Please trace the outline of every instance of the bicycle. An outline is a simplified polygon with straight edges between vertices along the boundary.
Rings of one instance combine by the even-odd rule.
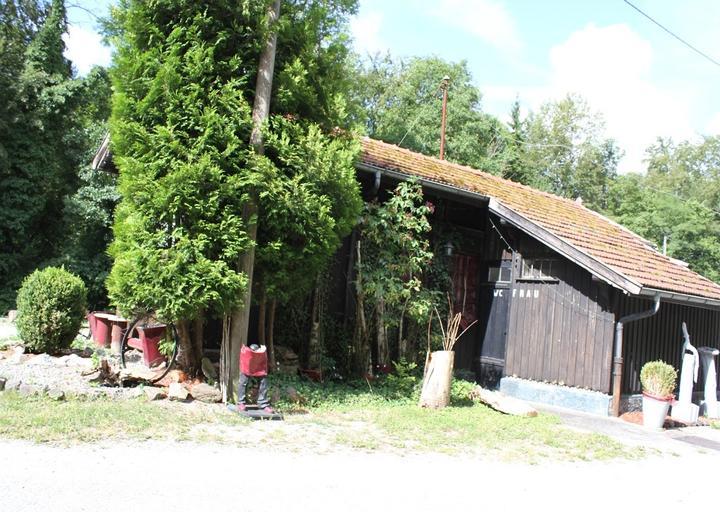
[[[154,315],[142,314],[129,323],[123,335],[120,347],[120,357],[121,367],[125,369],[138,368],[141,372],[149,375],[148,380],[152,383],[156,383],[166,376],[173,366],[177,358],[179,341],[177,330],[173,323],[160,323]]]

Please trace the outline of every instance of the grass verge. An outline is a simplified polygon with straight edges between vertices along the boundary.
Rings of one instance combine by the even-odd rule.
[[[605,436],[571,431],[562,427],[557,418],[547,415],[531,418],[520,418],[503,415],[481,405],[452,407],[438,411],[422,409],[413,404],[401,403],[375,404],[363,407],[338,406],[319,409],[303,415],[287,414],[285,422],[250,422],[226,411],[224,407],[168,402],[148,402],[144,400],[87,400],[71,399],[61,402],[39,397],[24,398],[13,392],[0,393],[0,437],[63,444],[112,440],[177,440],[245,445],[250,442],[280,449],[319,451],[332,451],[339,448],[400,453],[431,452],[485,456],[499,459],[536,463],[545,459],[560,460],[602,460],[616,458],[637,458],[646,454],[642,449],[630,448]]]

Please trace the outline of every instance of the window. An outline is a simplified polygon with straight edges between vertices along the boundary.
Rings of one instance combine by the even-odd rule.
[[[511,260],[506,260],[508,261],[503,261],[489,264],[488,266],[487,283],[502,282],[510,282],[512,273],[511,264]]]
[[[532,280],[558,280],[556,275],[557,269],[557,261],[552,259],[529,258],[523,259],[522,266],[521,279]]]

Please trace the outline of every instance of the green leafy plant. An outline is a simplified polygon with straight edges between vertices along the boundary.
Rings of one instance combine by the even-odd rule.
[[[643,392],[659,397],[667,397],[671,396],[676,386],[677,372],[673,367],[662,361],[658,360],[646,363],[641,369],[640,378]]]
[[[18,316],[16,323],[20,336],[28,350],[35,352],[50,352],[69,347],[77,334],[86,311],[86,287],[81,279],[62,268],[49,267],[43,270],[37,270],[24,280],[17,297]]]

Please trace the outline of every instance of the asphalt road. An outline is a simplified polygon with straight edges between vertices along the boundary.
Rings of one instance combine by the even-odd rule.
[[[523,464],[430,454],[404,456],[346,451],[322,455],[274,450],[270,447],[248,449],[206,444],[145,442],[61,447],[14,441],[0,441],[0,512],[159,511],[377,511],[526,510],[545,511],[669,510],[714,509],[717,503],[717,479],[720,457],[713,451],[676,456],[652,457],[638,461]]]

